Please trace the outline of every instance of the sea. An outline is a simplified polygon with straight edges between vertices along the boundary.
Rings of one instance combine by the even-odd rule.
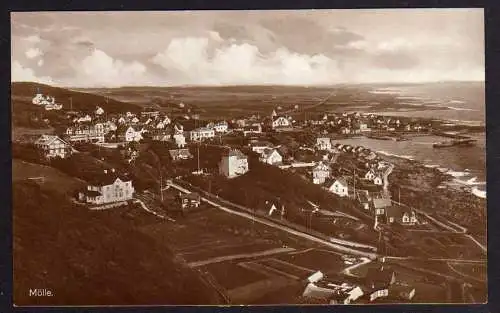
[[[407,141],[391,141],[371,139],[362,137],[341,140],[337,142],[354,145],[362,145],[382,154],[420,161],[427,167],[434,167],[445,173],[449,174],[453,178],[448,184],[460,186],[466,186],[469,191],[478,197],[486,198],[486,143],[485,132],[470,134],[477,142],[475,146],[467,147],[453,147],[437,149],[432,147],[433,142],[443,141],[443,137],[431,136],[420,136],[414,137]],[[395,111],[379,112],[373,113],[402,116],[431,118],[450,121],[450,123],[460,123],[478,125],[485,125],[485,95],[484,83],[473,82],[469,83],[461,82],[459,83],[444,83],[374,87],[370,92],[376,94],[393,95],[400,104],[410,104],[412,108]]]

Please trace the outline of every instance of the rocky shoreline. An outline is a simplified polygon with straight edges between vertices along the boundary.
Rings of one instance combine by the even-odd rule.
[[[466,187],[461,187],[451,184],[454,178],[451,174],[444,173],[437,168],[433,168],[427,167],[421,162],[393,156],[383,156],[383,158],[391,162],[396,166],[389,178],[390,184],[390,189],[394,199],[398,200],[399,196],[402,202],[431,214],[445,218],[468,228],[470,233],[481,235],[486,234],[486,217],[487,213],[486,204],[486,200],[475,195]]]

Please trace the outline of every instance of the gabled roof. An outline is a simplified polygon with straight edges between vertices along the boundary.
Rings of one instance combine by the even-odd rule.
[[[103,195],[100,192],[92,190],[84,190],[84,194],[90,197],[95,197]]]
[[[169,150],[169,152],[170,156],[174,159],[181,157],[179,156],[183,156],[187,158],[193,157],[192,156],[192,155],[189,150],[190,149],[184,148],[186,149],[175,149]]]
[[[358,190],[356,191],[358,198],[359,202],[362,203],[368,203],[369,201],[369,194],[367,190]]]
[[[279,155],[279,153],[276,149],[272,148],[265,148],[261,154],[261,157],[265,158],[269,158],[273,153],[278,153]]]
[[[314,171],[329,171],[330,169],[330,167],[326,164],[322,162],[320,162],[311,170]]]
[[[409,208],[404,206],[398,205],[393,205],[387,208],[386,207],[385,213],[387,217],[400,218],[406,213],[409,215],[413,211]]]
[[[190,192],[190,193],[181,195],[181,199],[187,199],[192,200],[199,201],[201,200],[201,196],[198,193],[194,192]]]
[[[387,198],[376,198],[372,200],[374,201],[373,202],[375,209],[386,208],[388,208],[392,206],[391,200]]]
[[[190,132],[202,132],[209,131],[213,131],[213,129],[211,128],[205,127],[201,127],[199,128],[194,129]]]
[[[318,144],[321,143],[331,143],[331,139],[328,137],[318,137],[316,140],[316,141]]]
[[[235,149],[233,149],[228,152],[227,156],[235,156],[239,159],[247,159],[247,156],[240,151],[241,150]]]
[[[108,173],[105,173],[93,175],[93,177],[88,181],[90,185],[97,186],[104,186],[112,184],[118,179],[119,179],[124,182],[127,182],[132,180],[125,174],[121,174],[114,172],[109,173],[109,170]]]
[[[67,145],[69,145],[68,143],[59,137],[54,135],[42,135],[42,136],[38,138],[35,142],[35,144],[45,145],[49,145],[53,143],[55,141],[59,141]]]
[[[337,182],[338,182],[344,186],[348,186],[348,185],[347,181],[345,177],[339,177],[341,178],[337,178],[334,182],[334,183]]]

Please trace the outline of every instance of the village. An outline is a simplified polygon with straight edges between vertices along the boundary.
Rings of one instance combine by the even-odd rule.
[[[411,273],[413,265],[422,262],[422,254],[409,249],[406,242],[417,240],[414,234],[424,234],[421,245],[425,246],[429,237],[430,246],[422,248],[430,263],[448,259],[469,264],[484,258],[484,251],[469,242],[464,226],[429,215],[424,209],[401,202],[401,194],[393,194],[395,189],[391,177],[396,165],[378,153],[365,147],[340,144],[337,139],[364,136],[381,140],[405,140],[406,135],[424,136],[432,131],[433,124],[409,119],[357,112],[302,114],[298,106],[271,106],[267,116],[254,114],[237,118],[212,120],[194,112],[183,102],[178,103],[175,114],[170,115],[153,108],[115,113],[107,112],[103,103],[89,103],[90,111],[73,111],[70,99],[62,106],[55,98],[37,91],[31,103],[50,111],[59,111],[64,120],[58,120],[55,132],[24,138],[15,143],[39,158],[41,163],[70,171],[89,172],[86,188],[74,192],[72,201],[91,210],[114,210],[134,203],[166,223],[174,223],[217,210],[246,219],[251,223],[265,225],[290,236],[315,243],[313,248],[303,247],[304,254],[313,253],[324,256],[308,257],[309,261],[298,261],[300,254],[295,244],[267,247],[277,253],[272,256],[256,251],[243,262],[226,266],[242,268],[285,281],[291,280],[304,282],[297,296],[302,303],[337,304],[411,302],[418,297],[419,285],[443,284],[436,294],[447,293],[450,300],[463,299],[472,286],[470,277],[461,274],[459,279],[441,275],[439,271],[421,270],[419,274]],[[118,165],[97,169],[73,168],[76,164],[68,161],[80,154],[91,154],[101,163]],[[215,264],[222,266],[233,259],[220,256],[218,261],[209,262],[194,258],[191,262],[194,267],[207,268]],[[248,285],[230,287],[231,300],[244,299]],[[458,285],[450,296],[447,284]],[[333,259],[322,265],[314,266],[320,260]],[[446,241],[457,250],[445,250]],[[254,290],[263,285],[252,282]],[[215,275],[216,285],[223,285]],[[247,243],[250,252],[252,243]]]

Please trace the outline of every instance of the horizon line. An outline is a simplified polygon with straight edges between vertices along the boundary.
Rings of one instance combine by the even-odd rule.
[[[405,85],[414,84],[412,85],[421,84],[431,84],[454,83],[485,83],[485,80],[439,80],[437,81],[405,82],[397,82],[393,81],[381,82],[350,82],[326,84],[316,84],[312,85],[308,84],[233,84],[216,85],[212,84],[209,85],[205,84],[190,84],[168,85],[138,85],[108,86],[66,86],[55,84],[44,83],[32,81],[11,81],[11,85],[17,83],[46,85],[47,86],[69,89],[109,89],[132,88],[219,88],[242,87],[285,87],[320,88],[340,86],[371,85],[385,85],[390,84]]]

